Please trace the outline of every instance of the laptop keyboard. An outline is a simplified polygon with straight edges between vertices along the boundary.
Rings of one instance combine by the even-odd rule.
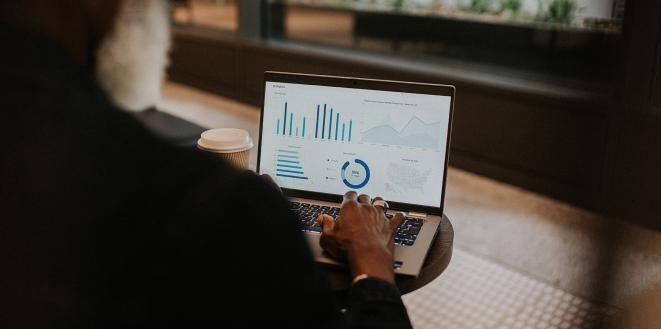
[[[291,204],[291,208],[294,213],[298,215],[301,222],[302,227],[304,231],[315,232],[319,233],[323,230],[320,225],[317,221],[318,217],[322,214],[326,214],[336,219],[339,215],[340,208],[336,207],[323,206],[306,203],[292,202]]]
[[[321,225],[317,221],[319,215],[326,214],[337,220],[340,212],[340,207],[322,206],[313,204],[297,202],[291,202],[291,209],[300,219],[303,231],[318,233],[322,231]],[[414,243],[418,235],[423,224],[423,220],[411,217],[407,217],[398,228],[395,237],[395,244],[407,246],[412,246]],[[392,215],[388,214],[387,217],[392,219]]]

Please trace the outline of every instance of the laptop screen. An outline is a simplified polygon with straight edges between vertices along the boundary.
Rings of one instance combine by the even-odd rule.
[[[389,201],[434,207],[440,207],[443,190],[446,152],[451,106],[451,96],[446,96],[302,84],[266,81],[263,112],[262,117],[261,141],[259,171],[271,175],[282,188],[338,195],[353,190],[373,196],[380,196]]]

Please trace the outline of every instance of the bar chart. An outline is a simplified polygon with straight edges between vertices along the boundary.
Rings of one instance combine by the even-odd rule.
[[[308,178],[305,173],[300,162],[299,150],[279,149],[276,152],[276,176],[296,179],[307,180]]]
[[[285,101],[282,113],[276,120],[276,127],[275,131],[277,135],[302,138],[340,142],[351,142],[352,138],[353,124],[353,120],[345,118],[339,111],[335,111],[335,109],[327,104],[317,104],[315,109],[313,109],[314,120],[314,124],[308,120],[308,116],[295,113]]]

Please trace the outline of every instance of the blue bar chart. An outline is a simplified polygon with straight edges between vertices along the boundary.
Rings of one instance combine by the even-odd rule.
[[[309,179],[305,175],[303,168],[300,162],[299,151],[295,150],[279,149],[276,152],[276,176],[290,178],[305,180]]]
[[[276,134],[285,136],[300,137],[304,138],[306,133],[306,124],[307,118],[304,116],[300,117],[296,116],[294,112],[289,110],[287,101],[285,102],[282,116],[276,120]],[[295,124],[295,118],[297,122]]]
[[[313,109],[314,119],[314,124],[308,129],[307,125],[311,124],[305,115],[301,115],[290,109],[288,103],[285,101],[281,117],[276,118],[276,134],[284,136],[306,138],[306,132],[310,129],[314,129],[314,136],[308,136],[309,139],[344,142],[351,142],[352,138],[353,120],[345,118],[341,113],[327,104],[317,104],[315,109]]]

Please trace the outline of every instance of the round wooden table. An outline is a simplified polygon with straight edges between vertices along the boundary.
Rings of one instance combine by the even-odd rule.
[[[421,272],[418,277],[412,277],[400,275],[396,275],[396,284],[402,294],[410,293],[424,286],[442,274],[447,267],[451,259],[452,254],[454,233],[452,225],[447,217],[443,214],[438,230],[439,230],[431,247],[423,266]],[[338,292],[347,291],[351,284],[351,279],[347,269],[332,267],[324,267],[331,284]]]

